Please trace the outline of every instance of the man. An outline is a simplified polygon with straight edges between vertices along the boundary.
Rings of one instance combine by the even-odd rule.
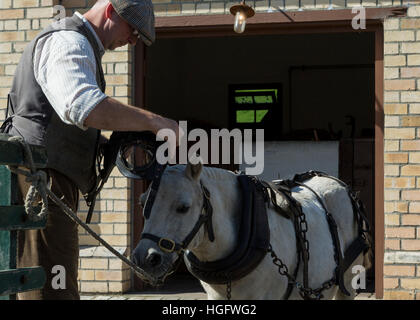
[[[80,190],[84,195],[92,189],[96,180],[95,169],[95,160],[101,129],[116,131],[151,131],[155,133],[164,128],[173,130],[177,135],[182,134],[176,122],[147,111],[121,103],[105,95],[105,84],[101,61],[104,52],[128,44],[135,45],[139,38],[148,46],[155,40],[153,7],[150,0],[100,0],[84,15],[77,13],[71,17],[56,21],[39,34],[25,49],[16,71],[14,81],[8,99],[8,109],[9,117],[2,126],[3,131],[12,135],[21,135],[28,143],[46,146],[48,158],[47,171],[51,190],[73,210],[77,210]],[[44,267],[47,277],[44,289],[18,294],[19,299],[79,299],[77,280],[79,247],[77,225],[62,212],[55,204],[50,202],[46,229],[20,232],[18,239],[18,268],[39,265]],[[65,289],[52,287],[52,268],[57,265],[64,266],[66,274]],[[21,181],[21,193],[25,196],[28,185]]]

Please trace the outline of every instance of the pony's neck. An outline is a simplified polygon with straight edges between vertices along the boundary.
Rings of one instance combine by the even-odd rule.
[[[206,234],[199,246],[191,250],[200,261],[214,261],[225,257],[232,253],[235,248],[238,230],[237,218],[240,214],[241,204],[240,189],[236,175],[229,171],[216,168],[204,167],[200,177],[203,183],[210,192],[210,201],[213,208],[213,215],[212,220],[215,238],[212,243],[208,238]]]

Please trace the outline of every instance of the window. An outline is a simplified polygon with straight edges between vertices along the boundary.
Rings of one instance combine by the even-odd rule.
[[[277,140],[281,135],[282,121],[281,92],[281,84],[255,84],[233,85],[229,85],[229,119],[230,129],[236,128],[245,129],[265,129],[265,140]]]

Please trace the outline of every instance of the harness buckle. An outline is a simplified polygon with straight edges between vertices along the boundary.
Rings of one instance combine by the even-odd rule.
[[[174,241],[170,239],[164,238],[160,238],[158,244],[159,248],[163,251],[169,253],[171,253],[175,251],[176,245],[175,241]],[[170,247],[167,246],[169,243]]]

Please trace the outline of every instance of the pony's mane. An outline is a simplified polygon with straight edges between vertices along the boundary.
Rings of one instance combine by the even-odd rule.
[[[203,165],[202,175],[209,179],[220,180],[231,179],[234,175],[235,177],[235,173],[231,172],[231,171],[215,167],[207,167]],[[186,165],[173,165],[175,166],[171,166],[165,171],[169,173],[169,172],[173,171],[181,173],[181,172],[185,171],[185,169]]]
[[[230,179],[236,174],[228,170],[215,167],[205,167],[204,165],[202,173],[203,174],[208,178],[210,179],[221,180],[226,179]]]

